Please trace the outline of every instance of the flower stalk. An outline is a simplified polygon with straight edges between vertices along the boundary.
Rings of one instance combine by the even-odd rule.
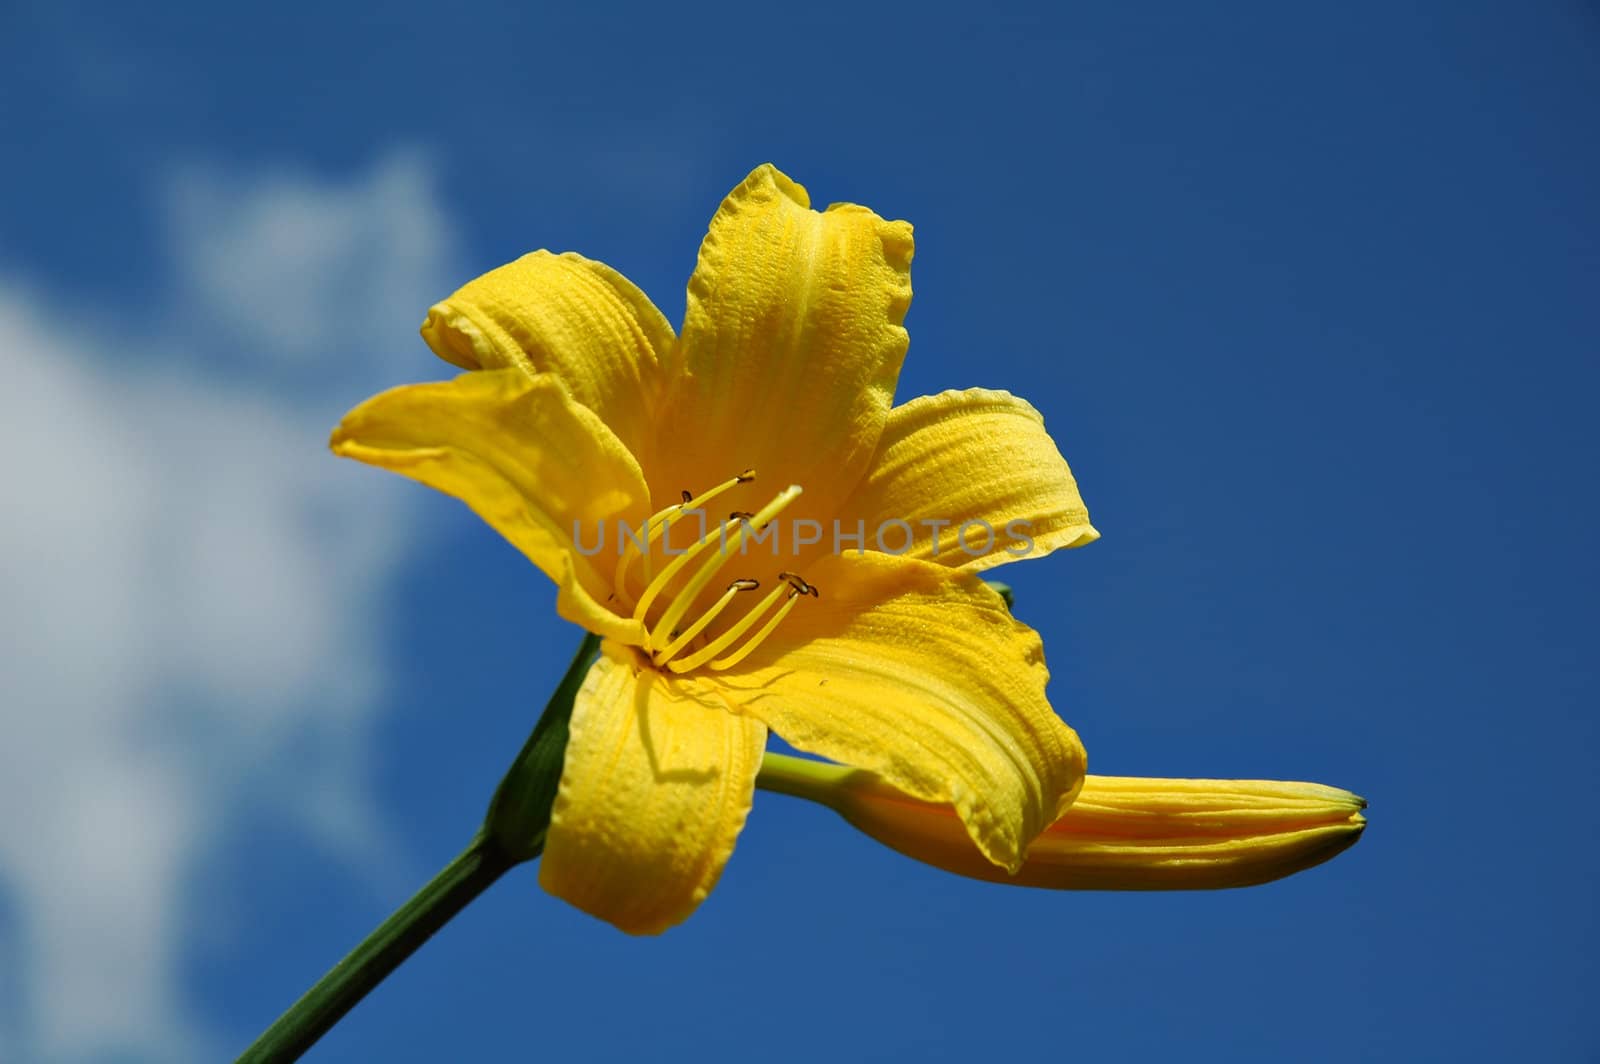
[[[532,860],[542,853],[569,737],[569,725],[575,699],[600,651],[601,638],[587,633],[525,745],[491,799],[482,832],[516,863]]]
[[[331,969],[248,1047],[238,1059],[238,1064],[281,1064],[298,1059],[360,1001],[446,923],[516,864],[480,832],[468,847]]]

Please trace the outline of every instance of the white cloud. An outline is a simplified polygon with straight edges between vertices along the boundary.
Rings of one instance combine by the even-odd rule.
[[[282,173],[248,180],[190,170],[174,181],[171,198],[177,295],[156,316],[104,326],[75,326],[89,311],[66,293],[41,294],[22,281],[0,282],[0,447],[5,470],[0,515],[0,900],[20,931],[0,938],[22,954],[0,958],[24,1005],[0,1008],[0,1059],[73,1060],[113,1051],[121,1058],[174,1060],[215,1055],[180,995],[176,964],[190,930],[178,917],[186,874],[242,800],[277,795],[308,830],[342,850],[383,857],[383,828],[365,792],[364,738],[383,686],[374,619],[385,579],[405,545],[409,491],[327,454],[325,436],[343,405],[413,370],[394,355],[419,349],[414,319],[448,288],[450,235],[419,158],[401,154],[344,184]],[[290,749],[329,751],[314,764],[290,763]]]
[[[192,309],[206,312],[211,325],[299,370],[326,371],[330,352],[372,351],[375,324],[387,338],[403,334],[413,340],[427,306],[447,293],[434,287],[419,300],[418,279],[437,269],[440,248],[449,242],[448,224],[431,202],[429,169],[418,155],[397,154],[365,181],[335,187],[289,170],[254,176],[245,183],[219,181],[215,174],[195,167],[181,171],[171,183],[170,204],[179,250],[179,277]]]

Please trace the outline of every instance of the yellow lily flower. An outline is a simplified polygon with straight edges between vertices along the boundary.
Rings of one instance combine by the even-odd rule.
[[[1152,779],[1088,775],[1075,801],[1032,844],[1023,865],[1014,875],[991,864],[975,849],[951,806],[915,800],[892,788],[872,773],[769,753],[760,776],[762,787],[825,804],[866,835],[916,860],[969,878],[1051,889],[1149,890],[1230,888],[1254,885],[1281,878],[1331,859],[1357,841],[1365,827],[1364,800],[1348,791],[1313,783],[1252,780]]]
[[[891,405],[908,338],[901,324],[911,296],[912,227],[847,203],[812,212],[805,189],[764,165],[731,192],[713,218],[691,279],[681,333],[616,270],[572,254],[533,253],[476,279],[431,310],[421,332],[436,354],[470,372],[449,381],[395,388],[355,408],[332,435],[335,452],[405,474],[464,501],[556,582],[558,612],[606,640],[572,707],[570,737],[539,876],[547,890],[631,933],[656,933],[686,918],[713,887],[745,821],[769,728],[800,749],[871,772],[901,793],[950,808],[983,860],[1016,872],[1031,840],[1063,813],[1082,784],[1086,757],[1077,736],[1049,707],[1041,642],[975,574],[1024,553],[1001,529],[1023,528],[1032,557],[1097,539],[1072,475],[1032,406],[1002,391],[953,391]],[[586,540],[621,520],[634,532],[607,551]],[[753,546],[776,529],[787,537],[780,551]],[[991,531],[986,540],[957,534],[966,523]],[[702,536],[691,514],[710,516]]]

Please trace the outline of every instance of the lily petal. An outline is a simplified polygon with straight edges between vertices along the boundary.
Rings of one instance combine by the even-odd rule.
[[[971,844],[952,806],[911,799],[868,772],[770,755],[761,775],[761,786],[827,804],[859,830],[909,857],[960,875],[994,882],[1051,889],[1153,890],[1229,888],[1254,885],[1282,878],[1328,860],[1357,842],[1365,826],[1363,799],[1345,790],[1312,783],[1250,780],[1158,779],[1088,776],[1077,799],[1030,847],[1024,867],[1011,876],[987,861]]]
[[[575,699],[564,766],[541,863],[540,882],[547,891],[631,934],[657,934],[687,918],[714,888],[750,809],[767,730],[758,720],[732,712],[700,683],[669,678],[651,669],[638,670],[630,651],[607,642]]]
[[[599,415],[628,449],[645,461],[653,433],[650,403],[657,390],[660,359],[672,350],[675,340],[671,324],[641,291],[613,268],[573,253],[555,254],[541,249],[476,278],[430,309],[420,332],[440,358],[471,371],[515,367],[528,374],[553,373],[561,379],[576,400]]]
[[[726,198],[712,221],[689,284],[686,316],[675,359],[667,366],[669,399],[663,436],[661,480],[651,480],[661,499],[750,467],[769,485],[802,484],[807,494],[800,506],[815,514],[829,515],[866,468],[888,413],[909,337],[902,325],[911,297],[912,226],[886,220],[860,206],[836,204],[821,213],[810,210],[806,190],[769,165],[758,168]]]
[[[891,410],[876,456],[844,510],[847,531],[861,520],[867,546],[976,572],[1058,549],[1083,545],[1098,539],[1073,475],[1049,434],[1037,409],[1005,391],[969,389],[916,398]]]
[[[1048,676],[1038,635],[1012,618],[1000,597],[974,577],[930,563],[870,553],[860,556],[830,556],[804,575],[820,592],[820,598],[800,603],[774,633],[738,666],[718,674],[731,698],[797,748],[876,773],[901,791],[927,801],[953,804],[983,856],[1002,867],[1018,869],[1028,843],[1061,812],[1080,786],[1087,758],[1076,734],[1053,712],[1044,692]]]
[[[648,492],[636,459],[593,411],[575,401],[557,376],[503,369],[461,375],[450,381],[404,386],[379,394],[351,411],[334,431],[330,444],[335,453],[403,474],[461,500],[559,584],[559,613],[589,630],[625,642],[643,642],[642,626],[611,613],[603,604],[611,582],[576,546],[574,532],[613,527],[620,517],[636,527],[648,514]],[[584,544],[591,554],[603,560],[607,553]]]

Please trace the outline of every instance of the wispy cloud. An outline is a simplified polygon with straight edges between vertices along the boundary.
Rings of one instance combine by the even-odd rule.
[[[179,993],[178,964],[189,929],[178,917],[186,876],[243,802],[278,801],[307,830],[343,851],[381,859],[384,828],[366,793],[367,736],[384,682],[374,620],[387,577],[407,544],[406,492],[326,456],[325,434],[344,404],[400,375],[394,355],[418,350],[414,319],[449,286],[452,237],[421,157],[400,153],[353,179],[333,182],[291,172],[245,175],[190,168],[174,176],[165,205],[173,240],[173,299],[151,313],[128,315],[80,305],[72,292],[42,292],[25,277],[0,278],[0,453],[6,455],[0,533],[0,851],[0,962],[22,1002],[0,1004],[0,1059],[77,1060],[108,1051],[133,1059],[196,1059],[212,1049]]]
[[[273,356],[260,367],[323,377],[341,366],[363,370],[387,343],[418,351],[414,335],[427,306],[447,293],[436,286],[441,254],[452,242],[450,226],[432,200],[431,172],[424,158],[413,152],[397,152],[362,181],[333,185],[292,169],[228,178],[206,167],[181,167],[173,176],[167,192],[178,279],[189,323],[198,323],[213,333]]]

